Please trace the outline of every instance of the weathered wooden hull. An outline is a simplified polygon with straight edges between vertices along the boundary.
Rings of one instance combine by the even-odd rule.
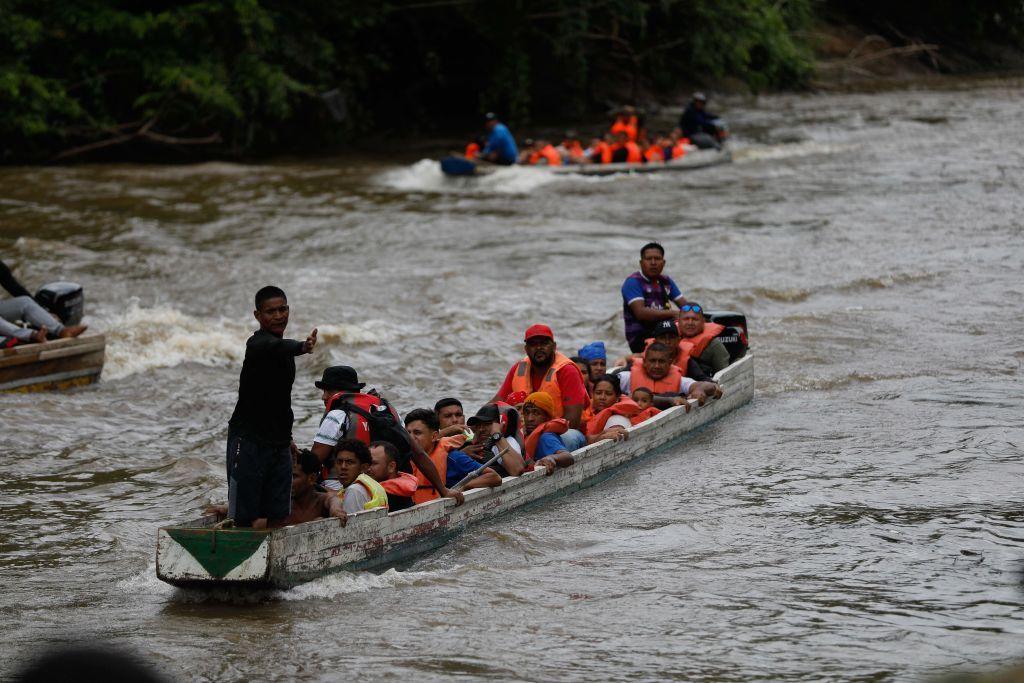
[[[24,344],[0,351],[0,391],[19,391],[23,392],[61,389],[88,384],[97,381],[102,371],[105,355],[105,335],[89,335],[37,344]]]
[[[339,571],[385,568],[440,546],[469,525],[589,486],[610,477],[617,469],[675,441],[751,400],[754,386],[753,358],[749,355],[717,374],[725,395],[699,408],[694,401],[689,414],[681,407],[670,409],[631,429],[629,439],[623,442],[602,441],[574,452],[576,463],[549,476],[537,471],[514,478],[506,478],[500,488],[468,491],[464,505],[457,507],[449,500],[436,500],[393,514],[377,509],[350,516],[345,528],[331,518],[270,531],[213,528],[214,519],[208,517],[181,526],[160,528],[157,543],[157,576],[173,585],[212,588],[232,585],[285,588]]]
[[[602,176],[633,173],[655,173],[692,170],[732,162],[732,155],[728,148],[718,150],[695,150],[678,159],[666,162],[642,163],[574,164],[553,167],[543,166],[502,166],[490,164],[475,164],[468,162],[459,165],[456,172],[442,164],[442,172],[452,177],[483,177],[507,168],[527,168],[533,171],[561,175],[593,175]]]
[[[691,170],[732,162],[731,152],[727,148],[719,150],[698,150],[687,153],[684,157],[666,162],[640,163],[624,163],[569,165],[547,168],[548,172],[559,174],[594,175],[603,176],[624,173],[658,173]]]

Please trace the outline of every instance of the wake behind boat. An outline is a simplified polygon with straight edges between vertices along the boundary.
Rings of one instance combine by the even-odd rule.
[[[572,452],[575,463],[546,477],[542,468],[514,477],[505,477],[500,487],[475,489],[465,493],[465,503],[457,508],[450,499],[436,499],[395,513],[379,508],[352,514],[343,527],[337,519],[327,518],[272,530],[218,527],[216,516],[208,516],[179,525],[160,528],[157,540],[157,578],[175,586],[208,589],[231,587],[284,589],[341,571],[380,569],[395,566],[442,545],[467,527],[532,504],[540,503],[601,482],[613,475],[616,470],[681,439],[750,401],[754,391],[754,358],[748,354],[715,375],[723,390],[723,397],[700,406],[691,399],[689,413],[683,405],[669,409],[629,429],[629,438],[624,441],[603,440]]]

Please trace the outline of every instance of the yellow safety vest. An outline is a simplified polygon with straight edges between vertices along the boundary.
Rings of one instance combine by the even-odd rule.
[[[371,499],[363,505],[364,510],[368,510],[380,507],[388,509],[388,502],[387,493],[381,484],[365,473],[357,476],[356,480],[352,485],[359,483],[363,485],[370,494]],[[344,500],[344,494],[348,487],[339,490],[338,494],[339,498]]]

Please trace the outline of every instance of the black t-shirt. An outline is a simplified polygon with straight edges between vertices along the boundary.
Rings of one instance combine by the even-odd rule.
[[[274,445],[290,444],[293,419],[291,404],[291,390],[295,375],[295,356],[302,353],[303,341],[280,338],[264,330],[258,330],[247,340],[245,357],[240,375],[238,399],[229,424],[231,430],[255,440]]]

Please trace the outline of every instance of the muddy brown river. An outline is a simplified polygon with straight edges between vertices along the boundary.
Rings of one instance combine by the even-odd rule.
[[[390,680],[659,681],[916,681],[953,671],[1000,668],[1024,656],[1024,426],[1024,125],[1024,81],[993,80],[868,94],[783,95],[713,102],[735,130],[736,163],[701,171],[633,177],[557,179],[515,168],[476,182],[445,182],[433,163],[410,159],[383,166],[345,159],[175,166],[108,165],[0,169],[0,255],[32,290],[47,280],[70,279],[86,286],[88,323],[108,335],[107,364],[100,384],[66,393],[0,396],[0,616],[0,679],[56,643],[87,641],[132,651],[171,680]],[[293,337],[320,328],[316,353],[300,359],[293,395],[298,443],[310,443],[322,408],[313,381],[327,364],[352,364],[404,412],[456,394],[472,411],[494,392],[519,350],[522,330],[533,321],[551,324],[563,351],[599,338],[624,352],[619,287],[650,238],[665,243],[670,272],[690,299],[749,314],[757,377],[756,399],[698,434],[591,489],[471,528],[447,546],[397,571],[337,575],[284,592],[206,594],[170,588],[154,577],[156,527],[192,517],[206,502],[225,499],[223,448],[256,288],[274,282],[290,293]]]

